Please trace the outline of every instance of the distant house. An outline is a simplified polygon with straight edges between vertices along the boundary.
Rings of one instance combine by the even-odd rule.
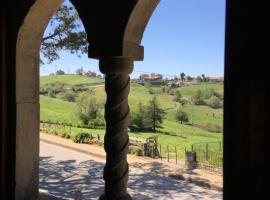
[[[96,73],[89,70],[90,71],[84,72],[82,72],[83,77],[84,76],[91,77],[96,77]]]
[[[163,82],[163,76],[161,74],[155,73],[151,73],[150,75],[148,74],[141,74],[139,77],[140,84],[141,83],[159,83]]]
[[[212,82],[219,83],[223,83],[224,81],[224,77],[209,77],[209,81]]]
[[[172,80],[168,82],[168,86],[172,88],[176,88],[185,86],[186,84],[184,81],[180,80]]]

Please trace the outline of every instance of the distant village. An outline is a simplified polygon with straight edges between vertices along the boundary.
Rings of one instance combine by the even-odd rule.
[[[207,77],[203,74],[200,76],[195,77],[187,76],[182,72],[179,76],[176,76],[176,75],[172,78],[164,78],[162,74],[156,73],[144,73],[140,74],[138,79],[134,79],[139,81],[138,82],[138,83],[143,85],[146,83],[152,84],[153,85],[157,85],[164,84],[164,83],[172,88],[174,88],[186,86],[191,84],[204,82],[219,83],[223,83],[224,81],[224,77],[211,77],[207,76]],[[75,74],[78,75],[88,77],[95,77],[104,78],[105,76],[90,70],[84,71],[82,67],[75,71]],[[66,73],[62,70],[58,70],[55,74],[53,73],[49,75],[62,75]]]
[[[164,79],[162,75],[163,74],[153,73],[148,74],[144,73],[145,74],[140,74],[139,79],[139,83],[142,84],[148,83],[153,84],[161,84],[165,82],[166,82],[167,85],[173,88],[182,87],[190,84],[193,83],[210,82],[215,83],[223,83],[224,81],[224,77],[207,77],[203,74],[200,76],[195,77],[187,76],[183,73],[181,73],[179,77],[175,76],[174,78],[170,79],[166,78]]]

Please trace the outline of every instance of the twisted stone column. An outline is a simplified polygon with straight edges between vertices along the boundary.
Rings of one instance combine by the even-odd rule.
[[[127,161],[127,156],[129,145],[129,137],[127,131],[129,120],[129,115],[128,96],[130,88],[130,82],[129,73],[131,73],[133,69],[133,61],[122,58],[110,58],[106,59],[101,59],[99,65],[100,71],[106,75],[105,80],[105,89],[107,96],[105,107],[106,131],[104,141],[104,145],[106,153],[106,163],[104,170],[103,177],[105,181],[105,193],[100,198],[100,200],[131,200],[131,198],[127,191],[128,173],[129,169]]]

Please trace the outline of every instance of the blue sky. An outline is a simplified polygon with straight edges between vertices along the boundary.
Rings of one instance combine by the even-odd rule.
[[[224,56],[225,10],[225,0],[161,0],[158,6],[152,16],[146,28],[143,39],[141,44],[145,47],[144,61],[135,62],[134,67],[134,72],[130,75],[135,78],[142,72],[155,72],[170,76],[179,75],[182,71],[187,75],[195,76],[203,74],[207,76],[223,76],[224,66]],[[47,64],[41,66],[40,71],[41,75],[46,75],[60,69],[66,72],[72,73],[81,66],[86,70],[90,70],[99,72],[97,60],[90,59],[85,55],[80,58],[76,56],[62,51],[60,54],[61,59],[56,61],[49,65]]]

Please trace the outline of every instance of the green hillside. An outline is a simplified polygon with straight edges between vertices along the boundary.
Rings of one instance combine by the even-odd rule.
[[[40,95],[40,119],[43,121],[63,122],[65,122],[63,121],[76,124],[78,123],[78,119],[73,115],[73,111],[74,109],[75,103],[64,101],[55,98],[51,98],[43,95]]]
[[[41,76],[40,79],[40,85],[42,86],[46,84],[56,82],[60,82],[65,84],[70,85],[87,84],[100,84],[104,83],[104,79],[96,77],[89,77],[77,75],[52,75],[50,76]]]
[[[130,136],[144,137],[145,138],[156,135],[161,145],[168,145],[175,146],[179,149],[183,149],[186,147],[190,147],[191,144],[199,142],[216,142],[217,145],[223,138],[222,133],[218,133],[208,132],[209,128],[214,129],[216,128],[222,130],[223,122],[223,108],[213,109],[206,105],[194,105],[190,104],[182,105],[174,100],[175,96],[168,93],[160,92],[163,86],[153,87],[154,90],[159,92],[152,94],[147,87],[144,86],[137,83],[132,82],[129,98],[129,102],[131,113],[137,110],[138,103],[142,102],[145,106],[153,96],[156,96],[160,105],[166,112],[166,116],[163,123],[161,125],[158,129],[156,134],[149,132],[139,131],[141,132],[130,132]],[[74,126],[72,129],[74,133],[82,131],[97,134],[104,135],[105,130],[91,129],[86,129],[75,127],[81,124],[81,123],[74,114],[74,108],[77,102],[70,102],[57,99],[59,95],[55,95],[56,98],[52,98],[48,96],[40,95],[41,114],[40,117],[41,121],[48,122],[49,120],[55,122],[63,122],[70,123]],[[74,75],[58,75],[60,76],[41,77],[41,84],[52,83],[58,81],[69,85],[76,84],[104,83],[104,79],[94,78],[90,78]],[[184,98],[191,99],[199,88],[201,91],[213,90],[219,93],[223,96],[223,84],[218,84],[204,83],[178,88]],[[180,106],[188,114],[190,123],[193,122],[194,126],[179,123],[175,118],[176,112]],[[93,94],[100,103],[105,103],[106,95],[104,90],[104,86],[100,86],[91,88]],[[75,91],[76,99],[81,94],[89,91]],[[104,113],[104,109],[100,112]]]

